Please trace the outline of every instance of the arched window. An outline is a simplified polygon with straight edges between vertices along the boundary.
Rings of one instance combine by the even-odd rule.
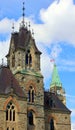
[[[28,50],[26,54],[25,61],[26,65],[30,67],[31,67],[32,61],[32,57],[30,53],[30,50]]]
[[[28,100],[30,103],[31,100],[31,96],[30,98],[31,92],[29,89],[28,96]]]
[[[29,125],[33,125],[34,124],[33,121],[33,112],[31,111],[29,112],[28,113],[28,123]]]
[[[8,120],[8,108],[6,111],[6,120]]]
[[[6,121],[15,121],[15,107],[13,103],[11,102],[9,102],[6,109]]]
[[[15,110],[13,110],[13,121],[15,121]]]
[[[26,55],[26,65],[28,65],[28,52]]]
[[[31,85],[28,92],[28,101],[30,102],[34,102],[34,89]]]
[[[9,130],[9,127],[7,127],[7,130]]]
[[[32,62],[32,57],[30,53],[29,58],[29,64],[33,63]]]
[[[32,90],[32,102],[34,102],[34,90]]]
[[[50,121],[50,130],[54,130],[54,120],[52,118]]]

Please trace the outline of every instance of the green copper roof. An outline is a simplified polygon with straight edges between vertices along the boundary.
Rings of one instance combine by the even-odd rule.
[[[36,72],[32,70],[27,70],[23,69],[25,70],[18,70],[15,72],[14,73],[14,74],[18,73],[30,75],[38,77],[41,77],[39,78],[43,77],[41,73],[40,72]]]
[[[57,67],[54,63],[54,66],[52,76],[52,80],[50,86],[51,88],[56,86],[57,87],[62,87],[62,86],[58,72]]]

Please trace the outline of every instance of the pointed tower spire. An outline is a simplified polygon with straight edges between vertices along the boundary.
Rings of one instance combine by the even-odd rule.
[[[34,39],[34,30],[32,28],[32,36]]]
[[[25,11],[24,13],[25,9],[25,6],[24,8],[25,3],[23,1],[23,9],[22,7],[23,12],[22,17],[23,15],[22,25],[24,28],[25,24],[24,18],[25,16]]]
[[[52,78],[50,86],[50,92],[57,94],[58,98],[65,104],[66,104],[66,97],[63,95],[65,95],[65,91],[63,87],[62,89],[62,84],[60,80],[59,73],[58,75],[58,70],[56,64],[54,64],[53,73],[52,74]]]
[[[62,87],[62,83],[61,83],[60,79],[57,68],[56,64],[54,64],[54,66],[52,76],[52,80],[50,86],[50,88],[52,88],[56,86],[57,88],[61,88]]]

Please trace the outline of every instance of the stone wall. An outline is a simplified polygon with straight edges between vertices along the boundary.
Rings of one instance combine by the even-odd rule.
[[[0,130],[5,130],[9,127],[10,130],[12,130],[13,127],[15,130],[20,130],[27,129],[27,103],[25,99],[21,99],[15,96],[5,96],[1,95],[0,100]],[[12,101],[16,108],[17,108],[15,112],[16,118],[15,116],[15,121],[6,120],[6,110],[7,104],[11,101]]]
[[[45,125],[46,123],[45,129],[50,130],[50,119],[53,119],[54,120],[54,124],[55,130],[71,130],[71,126],[70,113],[69,113],[62,111],[57,111],[53,110],[55,111],[51,110],[45,110]]]

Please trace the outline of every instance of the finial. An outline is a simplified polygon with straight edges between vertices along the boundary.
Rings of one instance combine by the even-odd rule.
[[[27,21],[26,23],[26,29],[27,27]]]
[[[31,26],[30,23],[30,22],[29,20],[29,26],[28,24],[29,27],[29,31]]]
[[[32,28],[32,35],[34,38],[34,30]]]
[[[25,25],[25,21],[24,20],[25,14],[24,10],[25,12],[25,6],[24,8],[25,3],[23,1],[23,9],[22,7],[23,12],[22,17],[23,15],[23,21],[22,22],[24,28]]]
[[[14,22],[12,25],[12,33],[14,33]]]

